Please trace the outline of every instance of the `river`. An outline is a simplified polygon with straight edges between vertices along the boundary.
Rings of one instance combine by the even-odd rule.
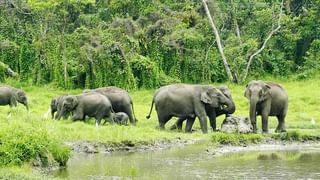
[[[243,151],[235,153],[228,153],[218,156],[214,156],[207,151],[208,148],[206,144],[195,144],[166,150],[150,152],[135,152],[133,153],[119,152],[108,154],[95,154],[75,153],[72,158],[68,161],[67,168],[57,171],[52,174],[56,177],[70,179],[171,179],[227,179],[320,179],[320,145],[311,147],[286,150],[286,149]]]

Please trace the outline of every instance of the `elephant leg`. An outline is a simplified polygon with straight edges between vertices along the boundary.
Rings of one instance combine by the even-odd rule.
[[[74,113],[73,117],[72,118],[73,121],[79,120],[83,120],[84,117],[85,119],[85,115],[82,109],[79,108],[78,107]]]
[[[210,112],[212,113],[208,113],[209,121],[210,119],[210,125],[212,129],[212,131],[216,131],[216,113],[214,112]]]
[[[268,116],[269,115],[265,114],[260,115],[262,116],[262,132],[264,133],[268,133]]]
[[[275,131],[275,132],[279,133],[280,132],[286,132],[285,123],[285,116],[287,115],[278,115],[277,117],[278,121],[278,125]]]
[[[96,118],[96,126],[97,128],[100,124],[101,120],[100,116],[99,118]]]
[[[165,114],[161,114],[161,112],[158,113],[159,127],[161,129],[165,129],[165,124],[170,120],[172,116]]]
[[[178,119],[174,125],[172,125],[170,129],[173,130],[175,129],[182,130],[183,121],[187,119],[185,118],[178,118]]]
[[[205,109],[202,105],[198,105],[199,107],[195,109],[196,116],[199,118],[200,124],[201,129],[203,133],[207,133],[208,129],[207,131],[207,117],[206,119],[207,115]]]
[[[128,105],[127,105],[123,108],[123,112],[125,112],[128,116],[131,124],[135,125],[136,124],[133,114],[133,112],[132,112],[130,104]]]
[[[192,127],[194,123],[195,119],[196,118],[188,118],[187,121],[185,129],[185,132],[191,133],[192,131]]]

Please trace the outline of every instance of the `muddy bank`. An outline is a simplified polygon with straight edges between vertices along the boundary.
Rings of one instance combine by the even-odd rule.
[[[188,140],[183,139],[163,140],[159,140],[152,142],[146,142],[134,143],[130,142],[114,143],[105,143],[84,141],[66,142],[67,145],[71,147],[72,151],[78,153],[85,153],[89,154],[98,153],[102,153],[106,154],[119,151],[126,152],[135,152],[154,151],[158,151],[177,147],[181,147],[194,144],[201,143],[206,143],[210,147],[206,149],[207,154],[214,156],[219,156],[230,153],[234,153],[248,151],[283,150],[302,150],[307,148],[311,148],[316,146],[320,146],[320,141],[284,141],[271,139],[266,139],[259,143],[243,144],[238,145],[226,144],[212,144],[207,140],[202,139]]]
[[[119,143],[106,143],[94,142],[84,141],[66,142],[67,145],[71,147],[72,151],[78,153],[104,153],[106,154],[119,151],[132,152],[154,151],[162,150],[171,148],[175,147],[179,147],[187,145],[189,145],[197,143],[205,142],[207,140],[194,139],[196,140],[174,139],[170,140],[164,139],[166,140],[159,140],[152,142],[145,142],[135,143],[128,141],[123,142]]]
[[[298,150],[311,149],[315,147],[320,146],[320,142],[318,141],[283,141],[272,139],[268,139],[256,144],[229,145],[219,145],[214,147],[208,148],[206,150],[208,154],[213,156],[216,157],[231,153],[235,153],[253,151],[259,151],[290,150]]]

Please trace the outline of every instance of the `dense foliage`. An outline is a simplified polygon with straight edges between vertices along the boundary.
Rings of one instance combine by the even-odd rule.
[[[36,84],[54,83],[58,86],[69,88],[89,88],[108,85],[114,85],[126,88],[149,88],[173,82],[218,82],[227,80],[225,70],[214,37],[201,1],[184,0],[175,1],[171,0],[154,1],[150,0],[49,0],[7,0],[0,3],[0,80],[5,80],[7,66],[20,75],[17,77],[22,81],[30,81]],[[249,72],[251,76],[259,76],[263,74],[271,74],[275,76],[293,76],[299,78],[308,78],[320,69],[320,17],[320,0],[304,0],[300,1],[292,0],[284,0],[282,17],[280,30],[271,37],[264,50],[255,57]],[[219,31],[227,58],[234,76],[241,76],[249,57],[262,46],[264,40],[278,19],[280,2],[267,0],[231,0],[227,1],[217,0],[209,0],[208,5]]]

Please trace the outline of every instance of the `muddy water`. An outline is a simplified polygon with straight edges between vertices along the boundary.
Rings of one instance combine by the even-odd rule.
[[[105,154],[74,154],[69,161],[66,169],[55,172],[54,176],[61,178],[74,179],[210,179],[214,178],[219,179],[313,179],[320,179],[320,146],[302,148],[286,150],[251,151],[247,152],[229,153],[219,156],[214,156],[206,151],[207,147],[203,144],[200,144],[154,152],[119,153]]]

